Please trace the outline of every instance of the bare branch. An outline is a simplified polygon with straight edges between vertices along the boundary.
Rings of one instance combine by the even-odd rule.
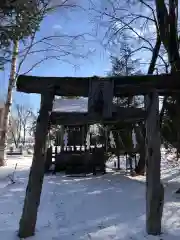
[[[35,38],[35,34],[34,34],[31,39],[31,43],[30,44],[28,49],[27,47],[27,50],[24,55],[23,58],[22,60],[21,58],[21,62],[20,60],[16,73],[16,77],[15,77],[16,79],[20,71],[22,65],[26,59],[31,49],[33,42]]]

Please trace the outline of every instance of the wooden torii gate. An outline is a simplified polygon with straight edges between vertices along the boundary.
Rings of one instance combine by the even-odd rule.
[[[105,84],[103,95],[101,99],[104,101],[106,108],[101,109],[103,118],[110,119],[112,118],[112,112],[111,108],[113,96],[119,97],[141,95],[145,96],[146,124],[146,199],[146,227],[148,234],[156,235],[161,233],[161,219],[162,215],[164,191],[160,179],[160,162],[161,157],[160,148],[161,142],[160,137],[159,114],[159,102],[158,95],[171,95],[180,91],[180,84],[179,73],[171,74],[136,76],[110,77],[91,77],[85,78],[63,77],[47,77],[25,76],[19,76],[17,82],[17,91],[28,93],[36,93],[41,94],[41,104],[36,128],[33,160],[30,172],[22,216],[20,222],[19,237],[26,237],[34,235],[38,208],[40,202],[40,198],[44,174],[44,165],[46,150],[46,138],[48,133],[50,120],[54,97],[55,95],[64,96],[76,96],[89,97],[89,98],[89,111],[101,92],[101,85]],[[90,112],[89,116],[93,119],[94,117]],[[102,106],[97,105],[98,109]],[[130,116],[126,113],[127,118]],[[97,88],[99,92],[95,92]],[[94,95],[93,99],[90,99]]]

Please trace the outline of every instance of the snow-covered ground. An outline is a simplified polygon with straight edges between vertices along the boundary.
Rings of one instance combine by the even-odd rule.
[[[176,189],[180,187],[180,159],[176,160],[176,155],[175,151],[172,150],[171,153],[167,152],[164,148],[162,148],[161,153],[162,160],[161,161],[161,178],[163,182],[166,186],[171,184],[172,187]],[[144,182],[146,181],[146,177],[144,176],[135,176],[131,177],[130,175],[127,175],[128,178],[142,182]],[[126,168],[126,158],[121,157],[120,166],[122,170],[125,170]],[[112,157],[112,160],[107,163],[107,166],[110,168],[114,168],[114,160]],[[117,167],[117,162],[115,159],[116,165]]]
[[[88,240],[90,239],[97,240],[173,240],[180,239],[180,200],[172,193],[177,188],[180,181],[180,176],[178,167],[174,161],[170,164],[163,155],[162,172],[162,179],[166,182],[165,195],[165,203],[163,219],[163,234],[159,237],[148,236],[145,232],[145,190],[144,177],[139,177],[131,178],[123,173],[109,170],[108,174],[96,177],[92,176],[75,178],[67,177],[62,174],[55,176],[46,176],[44,181],[40,207],[39,210],[36,235],[29,239],[34,240]],[[0,175],[4,174],[0,181],[1,182],[5,175],[13,172],[16,162],[19,162],[15,176],[16,182],[0,189],[0,239],[5,240],[17,240],[16,233],[22,209],[31,158],[8,159],[8,166],[3,169],[0,167]]]
[[[2,167],[0,167],[0,190],[6,186],[10,181],[11,176],[12,176],[14,171],[17,172],[18,172],[18,175],[23,172],[25,172],[29,171],[30,166],[32,161],[32,155],[31,157],[13,156],[8,156],[8,158],[6,166]],[[17,167],[16,165],[17,163]],[[16,171],[15,170],[16,167]],[[9,177],[10,175],[10,179]]]

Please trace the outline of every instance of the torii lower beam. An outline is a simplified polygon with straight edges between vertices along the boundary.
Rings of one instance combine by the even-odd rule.
[[[138,122],[143,121],[146,117],[146,111],[143,110],[139,108],[135,108],[131,107],[127,108],[120,107],[122,108],[118,108],[118,112],[114,113],[113,112],[113,117],[107,120],[103,119],[102,116],[89,116],[88,113],[68,112],[52,112],[51,115],[51,124],[54,125],[79,125],[92,124],[90,125],[97,123],[114,124],[120,122]]]

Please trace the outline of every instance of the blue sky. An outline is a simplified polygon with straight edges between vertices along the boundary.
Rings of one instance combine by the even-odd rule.
[[[83,39],[76,41],[75,45],[69,45],[68,48],[63,47],[63,50],[70,51],[77,55],[78,54],[86,55],[87,51],[91,50],[93,52],[86,58],[76,58],[72,56],[60,57],[60,60],[47,60],[32,70],[28,75],[45,76],[90,76],[97,75],[101,76],[106,75],[111,68],[110,57],[109,58],[110,52],[102,47],[101,41],[97,39],[103,39],[107,26],[99,28],[97,34],[95,31],[96,27],[92,19],[96,14],[91,11],[85,11],[78,9],[70,10],[60,9],[55,12],[44,19],[41,24],[40,30],[37,34],[36,41],[48,36],[55,36],[64,34],[71,35],[85,34],[86,33],[96,35],[95,37],[85,35],[85,39]],[[23,103],[29,105],[35,109],[39,109],[40,96],[33,94],[33,95],[14,92],[14,101],[17,103]],[[52,54],[52,52],[48,53],[43,52],[39,53],[35,53],[28,56],[22,67],[20,72],[21,74],[25,73],[38,61]],[[5,95],[7,91],[7,86],[9,75],[9,66],[6,66],[5,72],[0,72],[0,97]],[[133,27],[139,35],[142,35],[146,37],[153,36],[153,32],[154,30],[152,24],[150,24],[150,29],[144,31],[142,26],[144,22],[140,19],[139,22],[135,22]],[[151,54],[141,50],[135,57],[141,58],[139,59],[147,65],[141,65],[141,70],[147,73],[147,67]],[[144,44],[139,41],[137,35],[132,32],[128,32],[130,39],[131,45],[134,45],[133,48],[138,48]],[[66,39],[53,40],[53,44],[57,44],[62,46],[67,43]],[[106,6],[105,0],[102,2],[98,0],[92,0],[95,2],[104,10]],[[89,1],[83,0],[78,0],[78,2],[88,9]],[[118,50],[118,42],[111,51],[119,56],[120,52]],[[40,50],[44,49],[44,45],[39,43],[34,50]],[[114,24],[119,28],[122,26],[120,22]],[[149,12],[147,10],[142,12],[148,16]],[[137,9],[132,9],[127,8],[128,10],[133,12]],[[73,64],[78,65],[78,68],[74,68]],[[117,16],[123,16],[120,11]],[[142,7],[138,11],[142,11]],[[70,62],[70,64],[66,62]]]
[[[89,49],[93,49],[93,53],[86,58],[82,60],[75,59],[72,57],[65,58],[65,60],[68,60],[71,64],[62,61],[52,60],[48,60],[39,65],[28,74],[39,76],[78,76],[105,75],[110,68],[110,62],[108,54],[101,46],[98,42],[94,41],[89,42],[80,40],[79,43],[84,45],[84,50],[81,51],[86,51]],[[73,35],[88,33],[92,32],[94,27],[90,22],[87,12],[78,10],[69,11],[65,10],[59,10],[54,13],[46,17],[41,24],[41,28],[37,35],[37,39],[47,36],[61,33]],[[26,94],[18,93],[14,92],[14,99],[16,103],[22,103],[22,101],[36,109],[39,107],[39,103],[40,97],[35,94]],[[0,72],[0,95],[6,95],[7,84],[9,75],[9,66],[7,66],[4,72]],[[34,55],[26,60],[21,70],[21,74],[25,72],[40,58]],[[78,68],[74,68],[73,64],[77,63]]]

